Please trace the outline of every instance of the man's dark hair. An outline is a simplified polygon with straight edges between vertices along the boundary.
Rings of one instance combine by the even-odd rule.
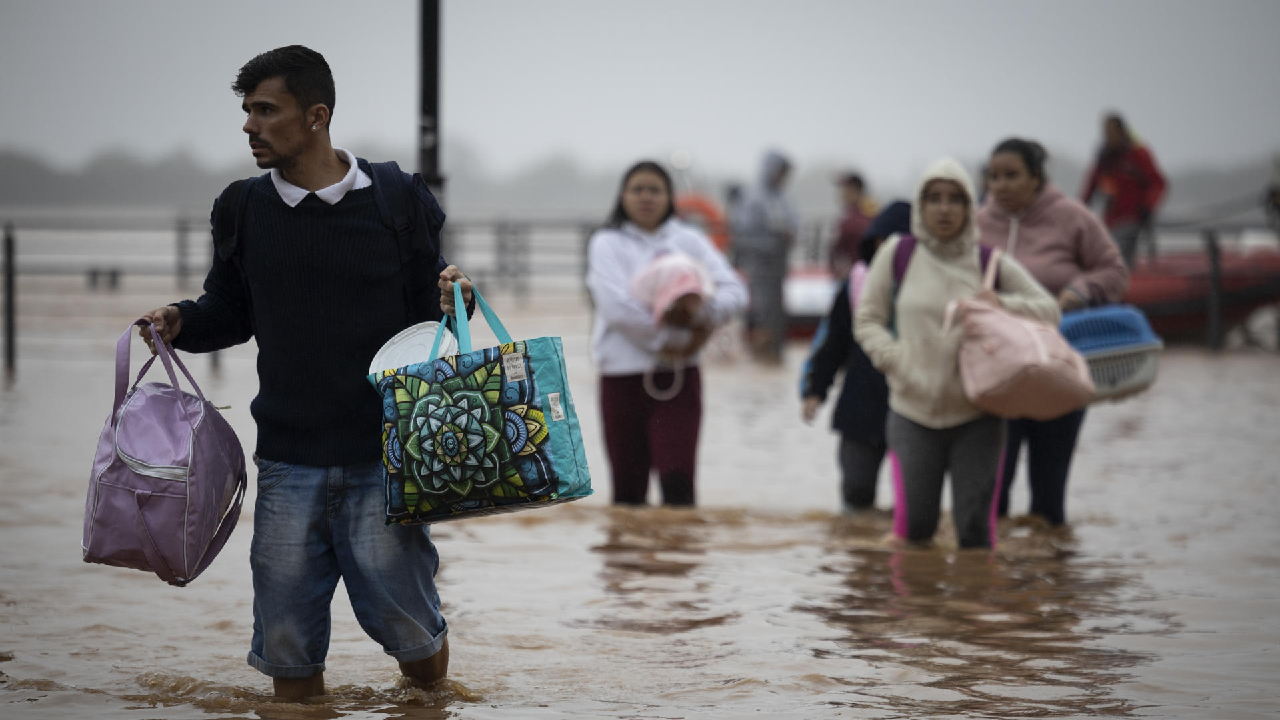
[[[241,97],[253,92],[263,81],[275,77],[282,77],[287,90],[296,100],[303,111],[317,104],[326,105],[332,118],[336,101],[334,80],[330,69],[322,54],[301,45],[292,45],[271,50],[258,55],[241,67],[232,86],[233,91]]]
[[[1127,122],[1123,116],[1118,112],[1112,111],[1104,114],[1104,122],[1116,124],[1123,134],[1128,137],[1130,133]]]
[[[850,172],[845,174],[840,177],[839,184],[846,186],[852,186],[861,191],[865,190],[865,186],[863,178],[857,173]]]
[[[637,163],[628,169],[623,177],[615,206],[607,222],[607,227],[618,228],[625,222],[629,220],[623,207],[622,196],[630,179],[639,172],[648,172],[658,175],[667,189],[669,197],[668,206],[660,222],[664,222],[676,214],[674,185],[669,174],[661,165],[653,161],[645,160]]]
[[[1021,157],[1029,174],[1043,183],[1047,181],[1045,170],[1045,164],[1048,158],[1048,154],[1044,147],[1037,142],[1020,138],[1009,138],[999,143],[992,152],[992,156],[1002,153],[1012,153]]]

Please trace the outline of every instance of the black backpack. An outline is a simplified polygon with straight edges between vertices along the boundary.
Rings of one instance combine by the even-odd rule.
[[[436,270],[441,271],[448,266],[440,252],[442,230],[446,215],[420,175],[416,173],[408,180],[395,161],[371,163],[363,159],[357,159],[358,167],[370,177],[377,207],[384,225],[395,233],[400,257],[402,284],[409,324],[432,318],[422,317],[413,300],[419,296],[419,283],[423,280],[412,273],[412,260],[415,253],[435,251],[438,257]],[[231,182],[219,197],[213,219],[213,241],[218,258],[232,262],[236,268],[250,304],[249,319],[253,317],[247,277],[240,260],[240,222],[252,184],[270,179],[268,174]]]

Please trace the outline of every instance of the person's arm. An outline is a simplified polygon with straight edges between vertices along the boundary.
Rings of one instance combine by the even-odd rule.
[[[713,292],[704,304],[701,314],[697,319],[700,323],[716,327],[722,325],[744,310],[748,303],[748,291],[738,274],[723,255],[703,233],[693,231],[694,240],[690,247],[691,253],[705,268],[712,282]]]
[[[1090,169],[1081,192],[1080,199],[1086,206],[1089,205],[1097,188],[1100,167],[1096,162]]]
[[[1144,192],[1142,209],[1148,218],[1163,198],[1167,184],[1164,176],[1156,164],[1153,155],[1145,148],[1138,148],[1134,155],[1134,159],[1143,177]]]
[[[623,333],[641,348],[656,354],[679,339],[688,335],[688,331],[673,329],[656,323],[651,312],[630,295],[629,288],[632,272],[623,263],[613,244],[621,241],[608,232],[597,232],[589,242],[588,257],[587,286],[592,295],[596,312],[607,324]]]
[[[854,323],[854,336],[875,367],[886,375],[890,374],[897,363],[901,350],[899,342],[890,331],[888,326],[893,314],[893,261],[900,235],[893,235],[877,252],[868,270],[867,278],[861,295],[858,299]]]
[[[1088,304],[1097,305],[1120,302],[1128,287],[1129,273],[1117,246],[1099,219],[1085,208],[1081,208],[1079,220],[1080,225],[1075,231],[1076,236],[1077,260],[1082,271],[1068,286],[1068,290],[1075,293]]]
[[[243,276],[231,259],[224,259],[214,251],[211,266],[203,285],[204,292],[196,301],[186,300],[172,304],[178,312],[172,338],[168,338],[175,348],[188,352],[213,352],[246,342],[253,336],[250,299]],[[218,214],[218,203],[215,202],[211,217],[211,227]]]
[[[839,371],[845,365],[853,339],[852,314],[849,301],[849,287],[845,282],[835,297],[832,307],[820,331],[816,347],[803,368],[801,382],[801,398],[815,397],[824,402]]]
[[[1056,325],[1061,321],[1061,313],[1057,300],[1017,262],[1005,255],[1001,255],[999,268],[1000,290],[997,294],[1001,305],[1011,313],[1039,320]]]
[[[407,173],[400,173],[409,193],[417,202],[413,205],[415,229],[410,272],[410,291],[416,295],[411,298],[411,316],[422,321],[443,321],[445,315],[454,315],[453,282],[460,282],[468,317],[474,315],[475,301],[470,280],[455,266],[451,265],[442,254],[442,236],[446,215],[436,199],[420,176],[412,176]],[[437,280],[434,284],[429,281],[433,278]]]

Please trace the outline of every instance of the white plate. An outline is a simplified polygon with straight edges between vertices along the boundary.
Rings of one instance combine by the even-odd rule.
[[[370,374],[432,360],[430,352],[438,330],[446,333],[441,342],[440,357],[457,354],[458,348],[454,335],[446,328],[441,328],[437,321],[426,321],[405,329],[386,342],[375,355],[370,364]]]

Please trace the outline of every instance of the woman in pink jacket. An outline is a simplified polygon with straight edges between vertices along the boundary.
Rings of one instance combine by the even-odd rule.
[[[989,199],[977,215],[981,243],[1002,249],[1016,260],[1056,298],[1063,312],[1117,302],[1124,296],[1129,275],[1118,248],[1103,225],[1085,205],[1065,195],[1048,181],[1044,168],[1048,153],[1035,141],[1011,138],[995,146],[988,167]],[[1032,497],[1030,512],[1057,526],[1065,523],[1065,490],[1075,446],[1084,415],[1083,409],[1050,421],[1010,420],[999,485],[998,514],[1007,516],[1009,492],[1023,440],[1029,447],[1028,463]]]

